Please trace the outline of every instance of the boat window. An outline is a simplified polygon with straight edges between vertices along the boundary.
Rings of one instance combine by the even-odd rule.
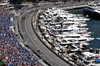
[[[46,14],[49,14],[47,11]]]
[[[88,7],[86,8],[90,9],[95,10],[92,8]]]
[[[69,38],[80,38],[80,36],[69,36]]]
[[[48,25],[48,23],[45,23],[45,25]]]
[[[75,40],[69,40],[67,41],[73,42],[77,41]]]
[[[60,44],[60,41],[56,40],[58,44],[59,42]]]
[[[74,17],[69,17],[72,18]]]
[[[100,6],[100,2],[99,4],[96,5],[99,6]]]
[[[80,36],[75,36],[72,38],[80,38]]]
[[[66,40],[62,40],[62,42],[68,42]]]
[[[64,19],[62,17],[58,17],[60,18],[58,19],[62,21]]]
[[[65,16],[64,19],[67,19]]]
[[[56,14],[52,15],[54,16],[58,15]]]
[[[83,40],[78,40],[81,41],[88,41],[85,39],[81,39]]]
[[[50,22],[52,20],[47,20],[47,22]]]
[[[90,45],[83,45],[83,47],[87,48],[87,49],[91,47]]]

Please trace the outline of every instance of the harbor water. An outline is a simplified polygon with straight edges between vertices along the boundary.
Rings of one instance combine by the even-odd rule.
[[[89,25],[87,27],[90,29],[87,31],[91,32],[91,36],[95,39],[94,40],[90,42],[91,46],[94,48],[99,48],[100,50],[100,20],[95,19],[91,18],[90,19],[87,23]],[[82,14],[83,16],[83,9],[75,9],[73,10],[69,10],[70,13],[77,14]]]

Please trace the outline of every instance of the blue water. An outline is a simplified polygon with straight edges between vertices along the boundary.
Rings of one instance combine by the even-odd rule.
[[[90,29],[88,31],[92,32],[91,35],[94,39],[94,40],[89,43],[94,47],[92,48],[100,48],[100,40],[96,39],[99,37],[100,39],[100,20],[95,19],[91,18],[90,19],[87,23],[89,25],[87,27]],[[83,14],[83,9],[77,9],[76,10],[72,10],[68,11],[71,13],[78,14]]]
[[[94,37],[94,40],[90,42],[93,47],[96,48],[100,48],[100,40],[99,40],[95,38],[100,37],[100,20],[98,20],[91,18],[91,20],[87,22],[89,30],[89,31],[93,32],[91,34],[92,37]]]

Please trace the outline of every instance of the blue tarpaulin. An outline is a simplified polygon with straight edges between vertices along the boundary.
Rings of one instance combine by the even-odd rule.
[[[100,62],[100,59],[95,59],[96,62]]]

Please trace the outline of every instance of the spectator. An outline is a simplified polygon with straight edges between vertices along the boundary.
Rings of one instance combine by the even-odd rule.
[[[12,65],[19,66],[42,66],[42,64],[37,61],[39,60],[35,57],[34,53],[33,55],[31,54],[21,46],[21,45],[16,39],[16,38],[12,32],[13,31],[9,28],[10,24],[10,17],[13,17],[13,14],[10,13],[9,10],[7,10],[4,8],[5,6],[1,7],[0,8],[0,58],[2,58],[6,65],[7,66],[14,66]]]

